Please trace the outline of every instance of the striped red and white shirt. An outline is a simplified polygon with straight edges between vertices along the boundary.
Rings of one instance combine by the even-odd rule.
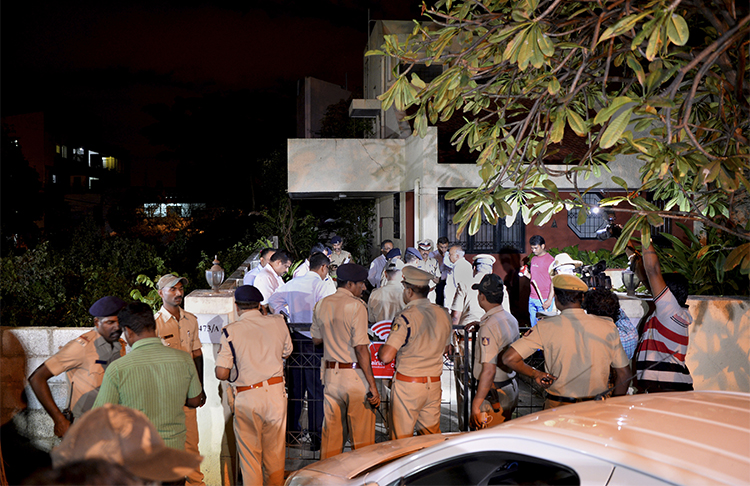
[[[692,318],[687,308],[681,306],[667,287],[654,299],[656,310],[646,323],[636,353],[636,364],[637,376],[640,386],[645,389],[656,388],[663,390],[692,390],[692,378],[685,362],[689,339],[689,326],[692,322]]]

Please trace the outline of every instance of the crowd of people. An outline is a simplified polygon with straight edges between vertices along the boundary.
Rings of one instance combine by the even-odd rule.
[[[518,402],[517,374],[528,376],[546,391],[545,409],[627,393],[632,379],[631,360],[635,358],[636,386],[642,393],[693,389],[685,359],[691,318],[686,306],[686,279],[662,274],[652,245],[639,252],[629,246],[633,269],[652,292],[657,310],[645,320],[642,335],[622,311],[616,295],[604,288],[591,288],[575,274],[581,263],[564,254],[552,258],[541,235],[530,238],[533,257],[520,274],[530,279],[531,329],[521,337],[518,319],[510,312],[506,285],[494,271],[495,257],[481,253],[468,260],[461,245],[451,245],[447,238],[423,240],[403,252],[387,239],[380,244],[380,255],[366,268],[353,262],[340,237],[331,238],[332,248],[317,244],[287,282],[281,277],[288,273],[293,260],[284,250],[263,249],[259,266],[247,273],[233,295],[237,319],[223,328],[214,374],[226,382],[243,484],[283,484],[286,436],[307,430],[322,460],[342,453],[348,440],[354,450],[375,443],[376,416],[385,390],[389,394],[388,423],[391,439],[440,432],[441,378],[445,356],[454,357],[459,407],[468,407],[471,429],[495,426],[511,419]],[[36,369],[29,379],[32,389],[54,423],[54,432],[64,440],[52,453],[56,470],[38,474],[34,479],[101,473],[101,460],[117,463],[134,484],[202,484],[196,411],[207,400],[203,387],[203,361],[196,317],[182,308],[186,278],[168,273],[156,284],[164,305],[155,315],[147,304],[106,296],[90,307],[94,329],[72,341]],[[387,387],[378,387],[371,365],[372,326],[385,322],[392,324],[376,356],[384,364],[395,362],[394,374]],[[59,411],[46,380],[66,371],[71,384],[69,408]],[[476,385],[471,403],[461,371],[470,363]],[[544,371],[531,367],[525,359],[537,352],[544,355]],[[475,335],[468,357],[463,355],[461,342]],[[285,366],[285,360],[304,360],[308,366]],[[301,423],[304,400],[307,405],[307,424]]]

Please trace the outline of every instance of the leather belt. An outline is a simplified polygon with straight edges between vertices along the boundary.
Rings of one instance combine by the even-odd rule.
[[[357,363],[347,363],[330,361],[326,361],[326,368],[331,369],[339,368],[340,369],[355,369],[359,368],[359,367]]]
[[[236,389],[237,393],[257,388],[260,388],[264,386],[264,382],[260,382],[249,386],[238,386]],[[277,384],[283,382],[283,377],[279,376],[267,379],[267,385],[272,385]]]
[[[594,400],[598,397],[593,396],[591,397],[579,397],[581,398],[568,397],[553,395],[548,393],[546,396],[547,399],[554,401],[565,403],[576,403]]]
[[[396,372],[395,377],[396,380],[412,383],[421,383],[436,382],[440,381],[440,376],[424,377],[412,377]]]

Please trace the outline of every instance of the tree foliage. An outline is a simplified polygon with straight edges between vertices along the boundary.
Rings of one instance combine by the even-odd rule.
[[[600,204],[630,217],[614,250],[618,254],[635,234],[648,246],[652,227],[662,225],[664,217],[698,222],[739,238],[741,244],[733,249],[726,261],[727,268],[739,265],[744,274],[750,273],[750,226],[746,217],[750,152],[747,138],[750,125],[748,46],[750,19],[748,3],[728,0],[574,1],[548,0],[439,0],[430,8],[423,4],[423,12],[433,23],[416,23],[408,39],[386,36],[383,48],[367,55],[391,55],[403,64],[393,69],[396,81],[381,98],[385,110],[394,104],[399,111],[411,108],[414,132],[423,136],[428,124],[462,115],[466,123],[453,136],[452,142],[459,150],[463,145],[475,152],[482,182],[477,188],[455,190],[447,195],[461,206],[455,217],[459,232],[477,233],[483,217],[492,223],[521,211],[526,223],[543,224],[562,209],[579,207],[582,220],[590,209],[581,196],[599,185],[585,182],[592,174],[599,178],[617,154],[635,154],[642,161],[640,187],[629,187],[619,176],[611,180],[623,188],[623,195],[603,199]],[[545,157],[558,150],[567,128],[587,140],[588,152],[579,160],[567,160],[564,166],[545,165]],[[417,63],[444,63],[444,73],[428,84],[409,70]],[[574,188],[572,196],[560,194],[552,177],[566,177]]]

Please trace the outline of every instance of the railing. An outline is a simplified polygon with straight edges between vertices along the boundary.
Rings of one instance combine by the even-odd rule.
[[[322,356],[322,347],[313,347],[310,341],[299,338],[298,331],[309,331],[310,323],[290,323],[289,327],[292,333],[295,352],[286,361],[287,384],[289,388],[289,411],[287,425],[287,468],[292,470],[300,468],[319,459],[320,434],[310,426],[310,420],[317,406],[322,409],[323,396],[309,399],[293,394],[294,382],[293,374],[310,373],[320,373],[320,360]],[[468,430],[470,408],[476,387],[476,381],[473,377],[473,355],[470,345],[476,341],[476,332],[469,332],[469,339],[460,340],[462,353],[455,352],[451,355],[445,357],[441,383],[443,391],[441,406],[441,432],[459,432]],[[519,403],[513,416],[521,416],[541,410],[544,402],[543,396],[534,383],[519,377]],[[390,439],[387,421],[390,404],[390,379],[376,379],[381,400],[380,411],[376,413],[376,442],[383,442]],[[291,410],[296,404],[301,410],[300,420],[301,424],[300,431],[292,424]],[[526,361],[539,369],[543,365],[543,359],[535,354]],[[454,332],[464,333],[462,326],[454,326]],[[464,394],[463,389],[468,389],[468,393]],[[380,342],[375,337],[372,342]],[[464,387],[463,383],[468,383],[469,387]]]

